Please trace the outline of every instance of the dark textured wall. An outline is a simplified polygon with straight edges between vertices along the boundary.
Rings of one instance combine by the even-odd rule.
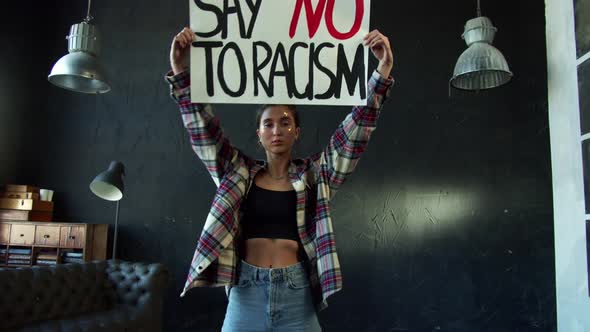
[[[542,1],[484,1],[483,11],[499,29],[495,45],[503,52],[516,76],[508,86],[476,94],[456,93],[449,100],[447,86],[455,62],[465,46],[460,37],[465,21],[475,15],[475,1],[446,2],[372,1],[372,25],[388,35],[395,50],[395,87],[371,143],[358,168],[333,201],[333,219],[344,277],[344,290],[332,298],[331,306],[319,316],[325,331],[555,331],[555,297],[553,232],[547,111],[544,6]],[[1,181],[36,181],[39,185],[55,189],[57,220],[110,224],[114,217],[114,205],[92,196],[87,184],[115,158],[127,164],[126,192],[121,204],[119,258],[128,260],[163,262],[173,273],[165,310],[166,331],[219,331],[227,302],[222,289],[197,289],[178,299],[215,187],[199,160],[194,156],[162,75],[168,70],[168,51],[172,36],[188,22],[188,5],[183,1],[125,1],[106,0],[94,3],[93,14],[103,37],[103,60],[111,77],[113,91],[103,96],[80,95],[49,86],[44,80],[51,64],[67,51],[63,38],[71,25],[85,16],[85,3],[46,3],[50,23],[43,27],[45,48],[28,51],[29,43],[11,34],[19,30],[16,18],[13,29],[0,34],[17,46],[0,50],[4,74],[1,78]],[[349,108],[337,107],[301,107],[303,138],[296,152],[303,156],[321,148]],[[246,152],[262,157],[255,144],[254,105],[221,105],[215,108],[231,141]],[[31,120],[36,131],[24,134]],[[26,166],[31,157],[38,167]],[[25,20],[25,11],[14,14]],[[30,88],[40,92],[32,98]]]
[[[2,45],[0,49],[0,64],[1,68],[0,83],[0,183],[12,182],[27,183],[36,183],[39,179],[39,152],[43,150],[42,139],[37,133],[40,124],[45,117],[45,112],[48,88],[46,82],[46,78],[51,61],[48,56],[48,49],[54,42],[46,35],[54,29],[54,20],[50,19],[52,12],[42,7],[36,7],[24,2],[7,5],[2,4],[0,8],[0,34],[2,38]]]

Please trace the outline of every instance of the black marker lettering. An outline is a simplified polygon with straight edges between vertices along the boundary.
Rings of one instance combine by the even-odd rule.
[[[349,67],[343,45],[339,43],[337,56],[338,66],[337,75],[335,83],[335,97],[340,98],[342,79],[344,76],[348,89],[349,96],[354,96],[355,87],[357,82],[359,83],[361,98],[366,99],[365,69],[364,60],[364,49],[363,45],[358,45],[353,63],[352,69]]]
[[[321,50],[326,47],[331,48],[336,47],[331,43],[323,43],[319,45],[316,49],[311,56],[314,66],[316,67],[327,76],[330,78],[330,84],[328,88],[324,93],[315,95],[315,99],[328,99],[335,95],[334,87],[334,83],[336,76],[327,68],[322,65],[319,60]]]
[[[269,78],[270,93],[269,96],[270,97],[274,96],[274,80],[276,76],[282,76],[286,77],[287,75],[289,66],[285,52],[284,47],[282,43],[278,43],[273,59],[271,66]],[[277,65],[280,57],[282,65],[283,70],[279,71],[277,69]],[[292,98],[293,94],[292,91],[288,91],[289,98]]]
[[[311,66],[310,74],[312,75],[308,80],[304,93],[299,93],[297,90],[295,74],[296,74],[295,67],[295,52],[298,47],[310,48],[307,44],[302,42],[297,42],[292,45],[289,51],[289,65],[287,79],[287,86],[290,96],[294,94],[295,98],[302,99],[307,98],[311,99],[313,95],[313,67]]]
[[[192,45],[194,47],[203,47],[205,50],[206,72],[206,83],[208,96],[214,96],[214,87],[213,83],[214,79],[213,74],[212,49],[223,46],[223,42],[209,42],[206,41],[202,42],[193,42]]]
[[[223,12],[217,7],[213,5],[205,3],[200,0],[194,0],[195,5],[200,9],[204,11],[209,11],[213,13],[217,18],[217,25],[215,29],[209,32],[195,32],[196,35],[204,38],[211,37],[217,34],[221,31],[222,27],[222,23],[224,20],[223,16]]]
[[[232,97],[238,97],[242,96],[245,90],[246,86],[247,78],[245,64],[242,52],[240,50],[237,44],[233,42],[230,42],[224,47],[219,56],[218,67],[218,77],[220,85],[223,91],[228,95]],[[237,91],[232,91],[227,85],[223,69],[223,65],[225,61],[225,56],[230,49],[233,50],[237,59],[239,67],[239,78],[240,82],[239,87]]]
[[[253,70],[254,92],[254,96],[259,96],[258,87],[258,81],[262,86],[262,87],[268,96],[270,93],[270,88],[267,82],[265,82],[260,72],[260,70],[267,66],[271,59],[272,51],[270,47],[267,43],[262,41],[258,41],[253,43]],[[266,51],[266,55],[263,61],[259,65],[258,58],[258,47],[260,46]]]

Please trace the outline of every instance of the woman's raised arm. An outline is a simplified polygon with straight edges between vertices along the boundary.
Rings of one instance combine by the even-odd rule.
[[[339,126],[331,137],[328,144],[323,151],[312,157],[318,171],[320,178],[328,184],[330,189],[330,197],[332,197],[347,178],[354,170],[361,156],[368,144],[371,134],[376,128],[377,121],[383,104],[393,83],[390,73],[393,65],[393,57],[388,38],[377,30],[373,30],[364,37],[365,45],[369,46],[374,56],[380,61],[377,69],[370,77],[368,83],[368,90],[367,105],[355,106]]]
[[[170,85],[172,98],[178,103],[184,125],[189,135],[192,148],[205,165],[217,186],[226,172],[238,163],[241,154],[235,149],[224,135],[219,120],[213,113],[210,104],[191,103],[190,88],[190,74],[188,70],[188,58],[190,47],[195,35],[190,28],[185,28],[173,38],[170,53],[170,63],[173,70],[165,76]]]

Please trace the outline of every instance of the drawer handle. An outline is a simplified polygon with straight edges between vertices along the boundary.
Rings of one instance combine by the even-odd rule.
[[[74,240],[75,238],[75,236],[69,236],[69,239]]]
[[[24,237],[24,234],[20,234],[20,237]]]
[[[49,237],[50,239],[50,235],[46,235],[48,234],[44,235],[44,238],[48,239]]]

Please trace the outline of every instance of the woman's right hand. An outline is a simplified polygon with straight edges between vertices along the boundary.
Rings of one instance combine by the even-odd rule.
[[[188,59],[190,47],[192,43],[195,39],[195,35],[191,29],[186,26],[182,31],[177,34],[173,39],[170,51],[170,62],[172,70],[175,75],[186,70],[189,62],[187,61]]]

